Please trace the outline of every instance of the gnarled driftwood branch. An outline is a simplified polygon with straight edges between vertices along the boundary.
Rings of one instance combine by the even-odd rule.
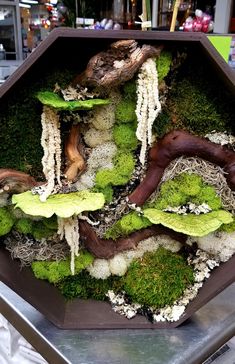
[[[138,43],[134,40],[121,40],[112,44],[109,50],[101,52],[92,57],[88,63],[86,70],[75,78],[72,84],[75,86],[78,84],[84,86],[103,87],[116,86],[125,82],[133,78],[134,75],[146,60],[151,57],[157,57],[161,54],[162,46],[156,47],[149,45],[138,46]]]
[[[92,253],[95,257],[100,258],[109,259],[116,255],[116,254],[126,250],[134,249],[140,241],[148,238],[155,235],[167,235],[180,242],[185,243],[187,236],[181,233],[176,232],[165,227],[160,225],[151,226],[151,227],[140,230],[131,234],[127,237],[120,238],[116,240],[110,239],[102,239],[97,236],[93,228],[85,221],[80,220],[79,227],[80,238],[84,245],[86,249]]]
[[[11,169],[0,169],[0,193],[4,192],[10,194],[10,195],[16,193],[21,193],[30,189],[38,184],[34,178],[27,174],[26,173]]]
[[[145,202],[156,189],[166,168],[172,160],[183,155],[190,157],[199,157],[222,167],[226,173],[227,182],[231,189],[235,191],[235,153],[228,149],[217,144],[211,142],[203,138],[192,135],[185,131],[176,130],[167,134],[152,147],[149,154],[149,164],[146,175],[142,182],[139,185],[131,194],[129,197],[129,201],[140,206],[144,204]]]
[[[67,180],[73,182],[78,177],[79,173],[83,171],[85,168],[85,162],[80,152],[80,128],[79,124],[75,124],[77,125],[72,125],[65,147],[65,154],[68,160],[68,167],[65,172],[65,176]]]

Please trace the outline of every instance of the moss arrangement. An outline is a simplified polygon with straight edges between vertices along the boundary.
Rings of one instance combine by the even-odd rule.
[[[147,252],[140,258],[129,261],[122,252],[117,258],[118,267],[125,263],[125,273],[122,277],[111,275],[105,279],[97,279],[91,276],[93,270],[85,270],[96,259],[85,249],[86,241],[77,257],[80,213],[86,211],[86,217],[101,219],[104,203],[120,203],[112,197],[124,191],[121,198],[128,196],[130,187],[124,187],[130,180],[136,165],[136,153],[139,143],[136,136],[137,121],[136,112],[137,95],[141,99],[140,87],[137,94],[137,79],[133,79],[120,86],[121,100],[117,102],[115,112],[115,121],[110,119],[110,125],[96,130],[97,134],[108,130],[110,143],[115,142],[113,155],[108,148],[109,163],[99,164],[108,167],[111,163],[111,157],[118,151],[112,160],[113,168],[94,169],[86,178],[94,184],[87,184],[87,190],[79,190],[79,177],[68,193],[61,189],[58,193],[50,195],[43,204],[37,196],[28,191],[21,194],[13,195],[12,200],[23,212],[19,217],[12,211],[12,207],[0,207],[0,236],[8,234],[13,229],[38,241],[51,237],[58,230],[57,215],[64,221],[60,227],[66,241],[66,232],[71,238],[69,244],[75,263],[73,267],[70,258],[59,261],[34,261],[31,266],[36,278],[46,280],[56,286],[67,299],[79,298],[86,299],[107,300],[107,290],[112,290],[116,293],[126,292],[129,302],[140,304],[144,307],[162,308],[173,304],[195,280],[192,266],[188,265],[183,253],[174,253],[161,247],[153,252]],[[97,234],[97,245],[103,238],[116,240],[121,237],[127,237],[134,232],[155,224],[161,224],[171,229],[192,236],[203,236],[217,230],[231,232],[235,230],[235,220],[229,212],[222,210],[222,204],[213,187],[206,184],[199,175],[187,173],[182,173],[173,179],[163,183],[155,200],[145,204],[141,215],[134,210],[115,222],[100,239],[99,233],[105,231],[103,225]],[[80,110],[89,110],[95,105],[107,105],[109,100],[97,99],[80,100],[77,95],[72,101],[66,101],[52,90],[57,82],[62,88],[68,85],[73,78],[72,72],[63,71],[52,74],[43,79],[28,85],[10,100],[9,105],[5,105],[1,111],[0,140],[0,165],[31,173],[37,180],[42,177],[41,161],[42,157],[42,149],[40,143],[42,129],[40,120],[42,108],[37,98],[44,104],[62,111],[59,118],[67,120],[73,119],[73,112]],[[231,104],[227,105],[225,96],[220,99],[220,91],[215,93],[211,85],[212,81],[209,77],[205,81],[205,69],[201,74],[201,68],[189,58],[179,71],[172,67],[172,53],[164,49],[155,64],[158,72],[159,92],[167,100],[160,114],[154,124],[155,137],[159,138],[172,129],[182,128],[200,135],[204,135],[213,130],[227,132],[235,117]],[[206,203],[213,210],[199,216],[187,212],[186,217],[171,211],[163,211],[173,207],[187,206],[191,203],[199,206]],[[87,130],[96,128],[97,124],[89,125],[89,113],[81,112],[75,120],[87,124],[81,126],[81,144]],[[97,271],[106,269],[109,273],[105,277],[116,271],[111,270],[112,260],[99,259]],[[92,152],[87,143],[84,147],[84,158],[88,159]],[[62,151],[66,132],[68,134],[68,125],[62,127]],[[142,125],[146,134],[151,135],[149,130],[153,125]],[[76,157],[78,144],[77,139],[73,145]],[[95,210],[102,210],[97,215],[88,213]],[[36,219],[30,218],[26,214],[36,215]],[[113,242],[115,251],[118,242]],[[62,160],[62,170],[66,161]],[[96,145],[102,148],[102,143]],[[194,68],[192,72],[191,63]]]
[[[155,253],[146,253],[142,258],[132,262],[124,279],[124,288],[127,294],[129,295],[133,302],[138,302],[143,305],[159,308],[173,304],[175,300],[181,296],[186,287],[194,282],[194,276],[192,267],[188,266],[184,258],[180,255],[169,251],[163,248],[159,248]]]
[[[49,219],[43,218],[42,220],[38,221],[33,221],[32,219],[26,218],[22,218],[18,220],[17,221],[14,226],[14,229],[24,234],[29,234],[33,236],[36,240],[40,240],[44,238],[47,238],[53,235],[57,230],[57,221],[54,217]]]
[[[79,298],[86,299],[107,300],[106,292],[111,289],[118,293],[124,289],[131,300],[147,306],[152,306],[156,308],[164,307],[166,305],[171,305],[175,300],[181,296],[186,287],[194,283],[194,276],[192,267],[188,266],[182,255],[171,252],[163,248],[159,248],[156,252],[146,253],[141,259],[137,259],[132,262],[125,276],[121,277],[111,276],[105,280],[92,278],[84,269],[78,273],[81,268],[81,264],[77,266],[76,261],[76,275],[72,277],[69,273],[69,263],[65,261],[59,263],[55,262],[33,262],[32,268],[37,278],[46,279],[57,286],[63,295],[68,299]],[[86,264],[83,259],[83,269],[90,259],[87,255],[81,258],[86,260]]]
[[[117,106],[115,112],[115,117],[117,122],[120,123],[131,123],[136,122],[136,116],[135,111],[136,105],[135,100],[130,99],[130,98],[129,94],[128,97],[125,98],[120,101]]]
[[[164,50],[161,53],[160,57],[159,57],[156,62],[158,73],[158,77],[160,83],[168,74],[170,70],[172,61],[172,54],[170,51]]]
[[[136,149],[137,147],[138,140],[137,140],[135,131],[136,129],[126,124],[119,124],[121,125],[116,125],[114,128],[113,135],[116,146],[122,150],[127,150],[132,151]]]

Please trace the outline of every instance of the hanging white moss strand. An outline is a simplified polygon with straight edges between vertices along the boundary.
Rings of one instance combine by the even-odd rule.
[[[137,86],[137,102],[136,111],[138,126],[137,125],[136,135],[138,139],[142,144],[139,158],[142,165],[144,165],[146,155],[147,145],[151,145],[152,139],[152,127],[155,120],[161,110],[161,104],[159,100],[158,79],[158,74],[156,66],[156,62],[154,58],[150,58],[145,61],[141,67],[138,75]]]
[[[64,237],[66,241],[70,248],[71,256],[70,267],[72,275],[76,274],[75,273],[75,256],[79,256],[79,225],[77,216],[73,216],[69,218],[62,218],[58,217],[58,230],[57,232],[60,237],[61,241]]]
[[[42,131],[41,140],[41,144],[43,148],[44,154],[42,160],[43,172],[45,176],[47,182],[45,190],[40,196],[40,201],[45,202],[48,197],[52,192],[55,186],[55,177],[59,186],[61,186],[60,176],[61,174],[61,145],[60,128],[59,117],[57,113],[53,108],[47,106],[43,106],[43,112],[41,117]]]

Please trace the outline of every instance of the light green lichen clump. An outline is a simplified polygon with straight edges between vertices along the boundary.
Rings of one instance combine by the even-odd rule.
[[[146,218],[137,214],[137,212],[132,212],[126,215],[125,215],[119,220],[110,228],[106,231],[105,236],[105,238],[110,239],[108,238],[116,239],[123,236],[126,236],[133,232],[147,227],[153,224]]]
[[[115,143],[117,147],[123,150],[127,150],[132,151],[136,149],[138,141],[137,140],[136,133],[134,128],[130,126],[125,124],[120,124],[122,125],[116,125],[114,128],[113,135]]]
[[[162,51],[160,57],[158,57],[157,62],[156,60],[158,75],[158,79],[160,83],[165,77],[166,77],[170,70],[172,60],[172,56],[171,52],[167,51]]]
[[[69,259],[62,261],[34,261],[31,266],[34,274],[36,278],[40,279],[47,280],[51,283],[56,283],[69,276],[71,276],[70,260]],[[81,270],[85,269],[88,265],[92,263],[94,259],[90,253],[86,251],[80,251],[79,256],[75,257],[75,274],[78,274]]]
[[[116,108],[115,113],[116,122],[119,123],[135,123],[137,119],[136,117],[135,108],[136,110],[136,105],[135,101],[131,100],[127,98],[122,100],[118,103]]]
[[[212,210],[219,210],[222,206],[220,198],[216,193],[214,188],[208,185],[203,181],[201,177],[195,174],[183,173],[171,180],[164,182],[161,187],[159,196],[150,206],[160,210],[163,210],[169,207],[176,207],[184,205],[191,202],[197,205],[204,203],[208,204]]]
[[[159,308],[173,304],[183,293],[188,286],[194,282],[194,277],[193,268],[187,265],[187,263],[183,257],[177,253],[173,253],[163,248],[159,248],[156,252],[147,253],[140,259],[134,260],[131,264],[126,275],[123,277],[124,281],[124,289],[133,302],[137,302],[143,305]]]
[[[96,176],[96,187],[100,188],[104,188],[109,185],[117,186],[120,185],[125,185],[129,180],[133,172],[135,164],[134,159],[131,153],[125,152],[119,152],[114,158],[114,168],[112,169],[105,169],[98,171],[97,175]]]

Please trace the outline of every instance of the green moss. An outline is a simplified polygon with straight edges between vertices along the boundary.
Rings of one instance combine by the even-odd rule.
[[[51,218],[43,218],[42,220],[36,221],[31,220],[33,219],[27,218],[21,218],[17,220],[14,226],[15,229],[21,233],[26,234],[31,234],[37,240],[41,240],[42,238],[46,238],[52,236],[57,230],[58,225],[57,224],[57,219],[55,215]]]
[[[117,122],[120,123],[129,123],[136,122],[136,112],[135,114],[136,105],[135,101],[128,99],[122,99],[118,104],[115,111],[115,117]]]
[[[98,171],[97,175],[96,176],[96,187],[100,188],[104,188],[109,185],[117,186],[126,184],[129,180],[134,169],[135,164],[134,159],[131,153],[125,152],[119,152],[114,158],[114,168],[112,169],[105,169]]]
[[[171,118],[169,112],[164,108],[160,114],[157,117],[153,125],[153,129],[156,134],[159,138],[161,138],[165,135],[168,130],[169,126],[170,128]]]
[[[179,81],[172,90],[172,93],[169,95],[170,105],[169,109],[173,116],[174,120],[174,128],[183,127],[190,131],[200,135],[204,135],[214,130],[224,132],[224,130],[229,130],[229,123],[228,125],[229,116],[225,110],[222,110],[221,103],[216,97],[211,94],[209,90],[205,88],[203,84],[192,82],[188,79],[184,79]]]
[[[157,66],[158,76],[159,82],[163,80],[168,74],[170,70],[172,60],[172,56],[171,52],[162,50],[160,57],[158,58],[156,62]]]
[[[122,278],[115,276],[111,276],[104,280],[102,279],[96,279],[90,276],[90,275],[87,271],[83,270],[78,274],[74,276],[70,276],[59,282],[57,286],[63,295],[68,299],[72,299],[78,297],[84,299],[107,300],[106,293],[111,289],[115,291],[121,290],[122,286]]]
[[[55,283],[60,281],[66,277],[71,275],[70,263],[70,259],[65,260],[57,262],[58,261],[37,261],[33,262],[31,266],[34,274],[36,278],[40,279],[47,280],[51,283]],[[81,251],[79,256],[75,258],[75,273],[77,274],[87,266],[92,263],[94,258],[89,252],[85,251]]]
[[[36,240],[40,240],[44,238],[48,238],[53,235],[56,231],[56,229],[54,230],[45,226],[46,225],[42,222],[44,221],[35,221],[33,224],[32,228],[32,232],[31,233]]]
[[[43,223],[48,229],[57,230],[58,226],[58,222],[57,217],[54,213],[54,215],[51,216],[53,217],[47,218],[43,218],[42,221]]]
[[[132,212],[126,215],[125,215],[112,226],[112,227],[107,230],[105,234],[105,238],[110,239],[108,238],[116,239],[122,236],[126,236],[133,232],[147,227],[151,225],[152,225],[148,219],[142,216],[139,216],[136,212]]]
[[[127,273],[123,278],[124,282],[124,289],[128,295],[129,295],[133,302],[137,302],[143,305],[151,306],[158,308],[173,304],[175,300],[181,296],[188,285],[193,284],[194,280],[194,276],[192,267],[188,266],[186,260],[180,255],[169,251],[163,248],[159,248],[156,252],[146,253],[141,259],[135,260],[131,263]]]
[[[3,167],[11,168],[29,173],[35,177],[41,177],[42,173],[41,161],[43,154],[42,148],[40,143],[41,135],[41,118],[42,106],[35,96],[37,92],[47,89],[53,90],[56,81],[63,87],[69,83],[73,77],[73,73],[65,70],[59,71],[53,71],[43,77],[39,77],[35,73],[35,79],[32,77],[27,83],[15,90],[14,94],[11,94],[7,103],[2,103],[0,113],[1,117],[0,130],[0,165]]]
[[[26,234],[32,234],[33,226],[33,221],[27,218],[22,218],[18,220],[14,226],[15,229],[21,233]]]
[[[215,189],[211,186],[203,186],[198,195],[192,198],[192,202],[198,205],[199,205],[203,202],[202,201],[209,205],[210,206],[212,210],[218,210],[222,208],[222,204],[220,199],[216,194]]]
[[[10,232],[11,229],[14,224],[14,219],[10,213],[7,208],[3,207],[1,208],[0,209],[0,236],[6,235],[6,234]]]
[[[134,77],[133,79],[127,82],[126,81],[122,87],[122,94],[123,94],[125,99],[128,100],[132,100],[132,102],[135,102],[137,97],[137,94],[136,81]]]
[[[231,233],[235,231],[235,217],[233,217],[233,222],[232,222],[229,224],[225,224],[221,225],[221,228],[220,226],[219,231],[222,231],[227,233]]]
[[[92,193],[93,192],[103,193],[105,200],[106,203],[110,203],[112,201],[113,197],[113,189],[111,185],[108,185],[103,188],[97,187],[97,186],[92,189]]]
[[[114,128],[113,134],[114,140],[118,148],[122,149],[123,150],[127,150],[131,151],[136,149],[138,141],[136,135],[136,131],[131,126],[124,124],[119,124],[121,125],[116,125]]]
[[[207,203],[212,210],[219,210],[222,206],[220,198],[216,193],[215,189],[211,186],[204,183],[201,177],[195,174],[183,173],[171,180],[164,182],[161,187],[159,196],[150,206],[160,210],[166,209],[168,207],[178,207],[190,202],[200,205],[203,203]]]

